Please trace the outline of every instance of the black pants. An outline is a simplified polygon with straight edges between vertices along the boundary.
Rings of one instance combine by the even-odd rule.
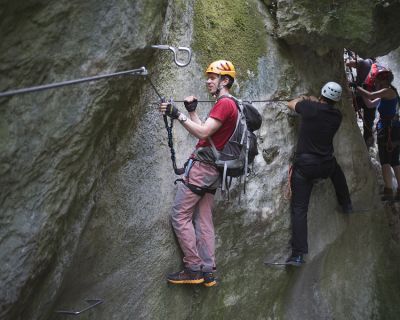
[[[324,159],[313,155],[303,154],[296,157],[291,180],[292,191],[291,210],[292,236],[291,242],[293,254],[304,254],[308,253],[308,243],[307,214],[311,192],[316,179],[324,179],[329,177],[333,184],[339,204],[343,206],[351,203],[349,192],[345,176],[341,168],[334,157]]]
[[[375,118],[376,112],[376,108],[369,108],[365,105],[364,101],[361,96],[357,96],[357,105],[359,109],[363,109],[363,136],[364,140],[367,145],[367,147],[370,147],[373,143],[373,126]]]

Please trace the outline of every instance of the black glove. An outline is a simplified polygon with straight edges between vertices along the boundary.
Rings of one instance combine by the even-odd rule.
[[[349,82],[349,87],[355,89],[357,89],[357,85],[358,86],[356,82]]]
[[[179,117],[180,113],[180,111],[176,108],[174,104],[170,103],[167,106],[165,114],[173,119],[177,119]]]
[[[194,101],[189,102],[185,100],[184,103],[185,107],[188,112],[194,112],[196,110],[197,104],[198,103],[197,99],[192,100]]]

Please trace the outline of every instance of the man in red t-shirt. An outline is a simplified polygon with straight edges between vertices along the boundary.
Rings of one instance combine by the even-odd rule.
[[[171,218],[173,227],[183,253],[184,270],[168,275],[167,280],[174,284],[195,284],[202,283],[208,287],[216,285],[215,274],[216,269],[215,258],[215,235],[212,217],[212,210],[215,192],[220,182],[220,174],[214,163],[215,159],[209,141],[212,140],[218,150],[222,150],[225,144],[231,136],[236,126],[238,114],[238,109],[235,102],[227,96],[232,85],[236,74],[234,66],[230,61],[219,60],[210,64],[206,71],[207,77],[207,89],[217,100],[205,122],[202,122],[196,112],[197,98],[193,96],[185,97],[185,107],[189,114],[189,119],[173,105],[166,103],[160,104],[160,111],[174,119],[178,119],[185,129],[199,140],[185,167],[183,183],[179,185],[175,199]]]

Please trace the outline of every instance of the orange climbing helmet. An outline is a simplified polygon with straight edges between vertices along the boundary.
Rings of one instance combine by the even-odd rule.
[[[219,60],[212,62],[208,67],[205,73],[213,73],[221,75],[227,75],[235,79],[236,73],[234,65],[230,61],[224,60]]]

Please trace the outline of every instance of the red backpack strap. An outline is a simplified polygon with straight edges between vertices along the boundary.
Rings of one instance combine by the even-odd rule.
[[[371,66],[370,72],[369,72],[367,77],[365,81],[364,82],[365,85],[367,90],[370,91],[372,91],[374,87],[375,78],[378,70],[378,66],[377,63],[373,63]]]

